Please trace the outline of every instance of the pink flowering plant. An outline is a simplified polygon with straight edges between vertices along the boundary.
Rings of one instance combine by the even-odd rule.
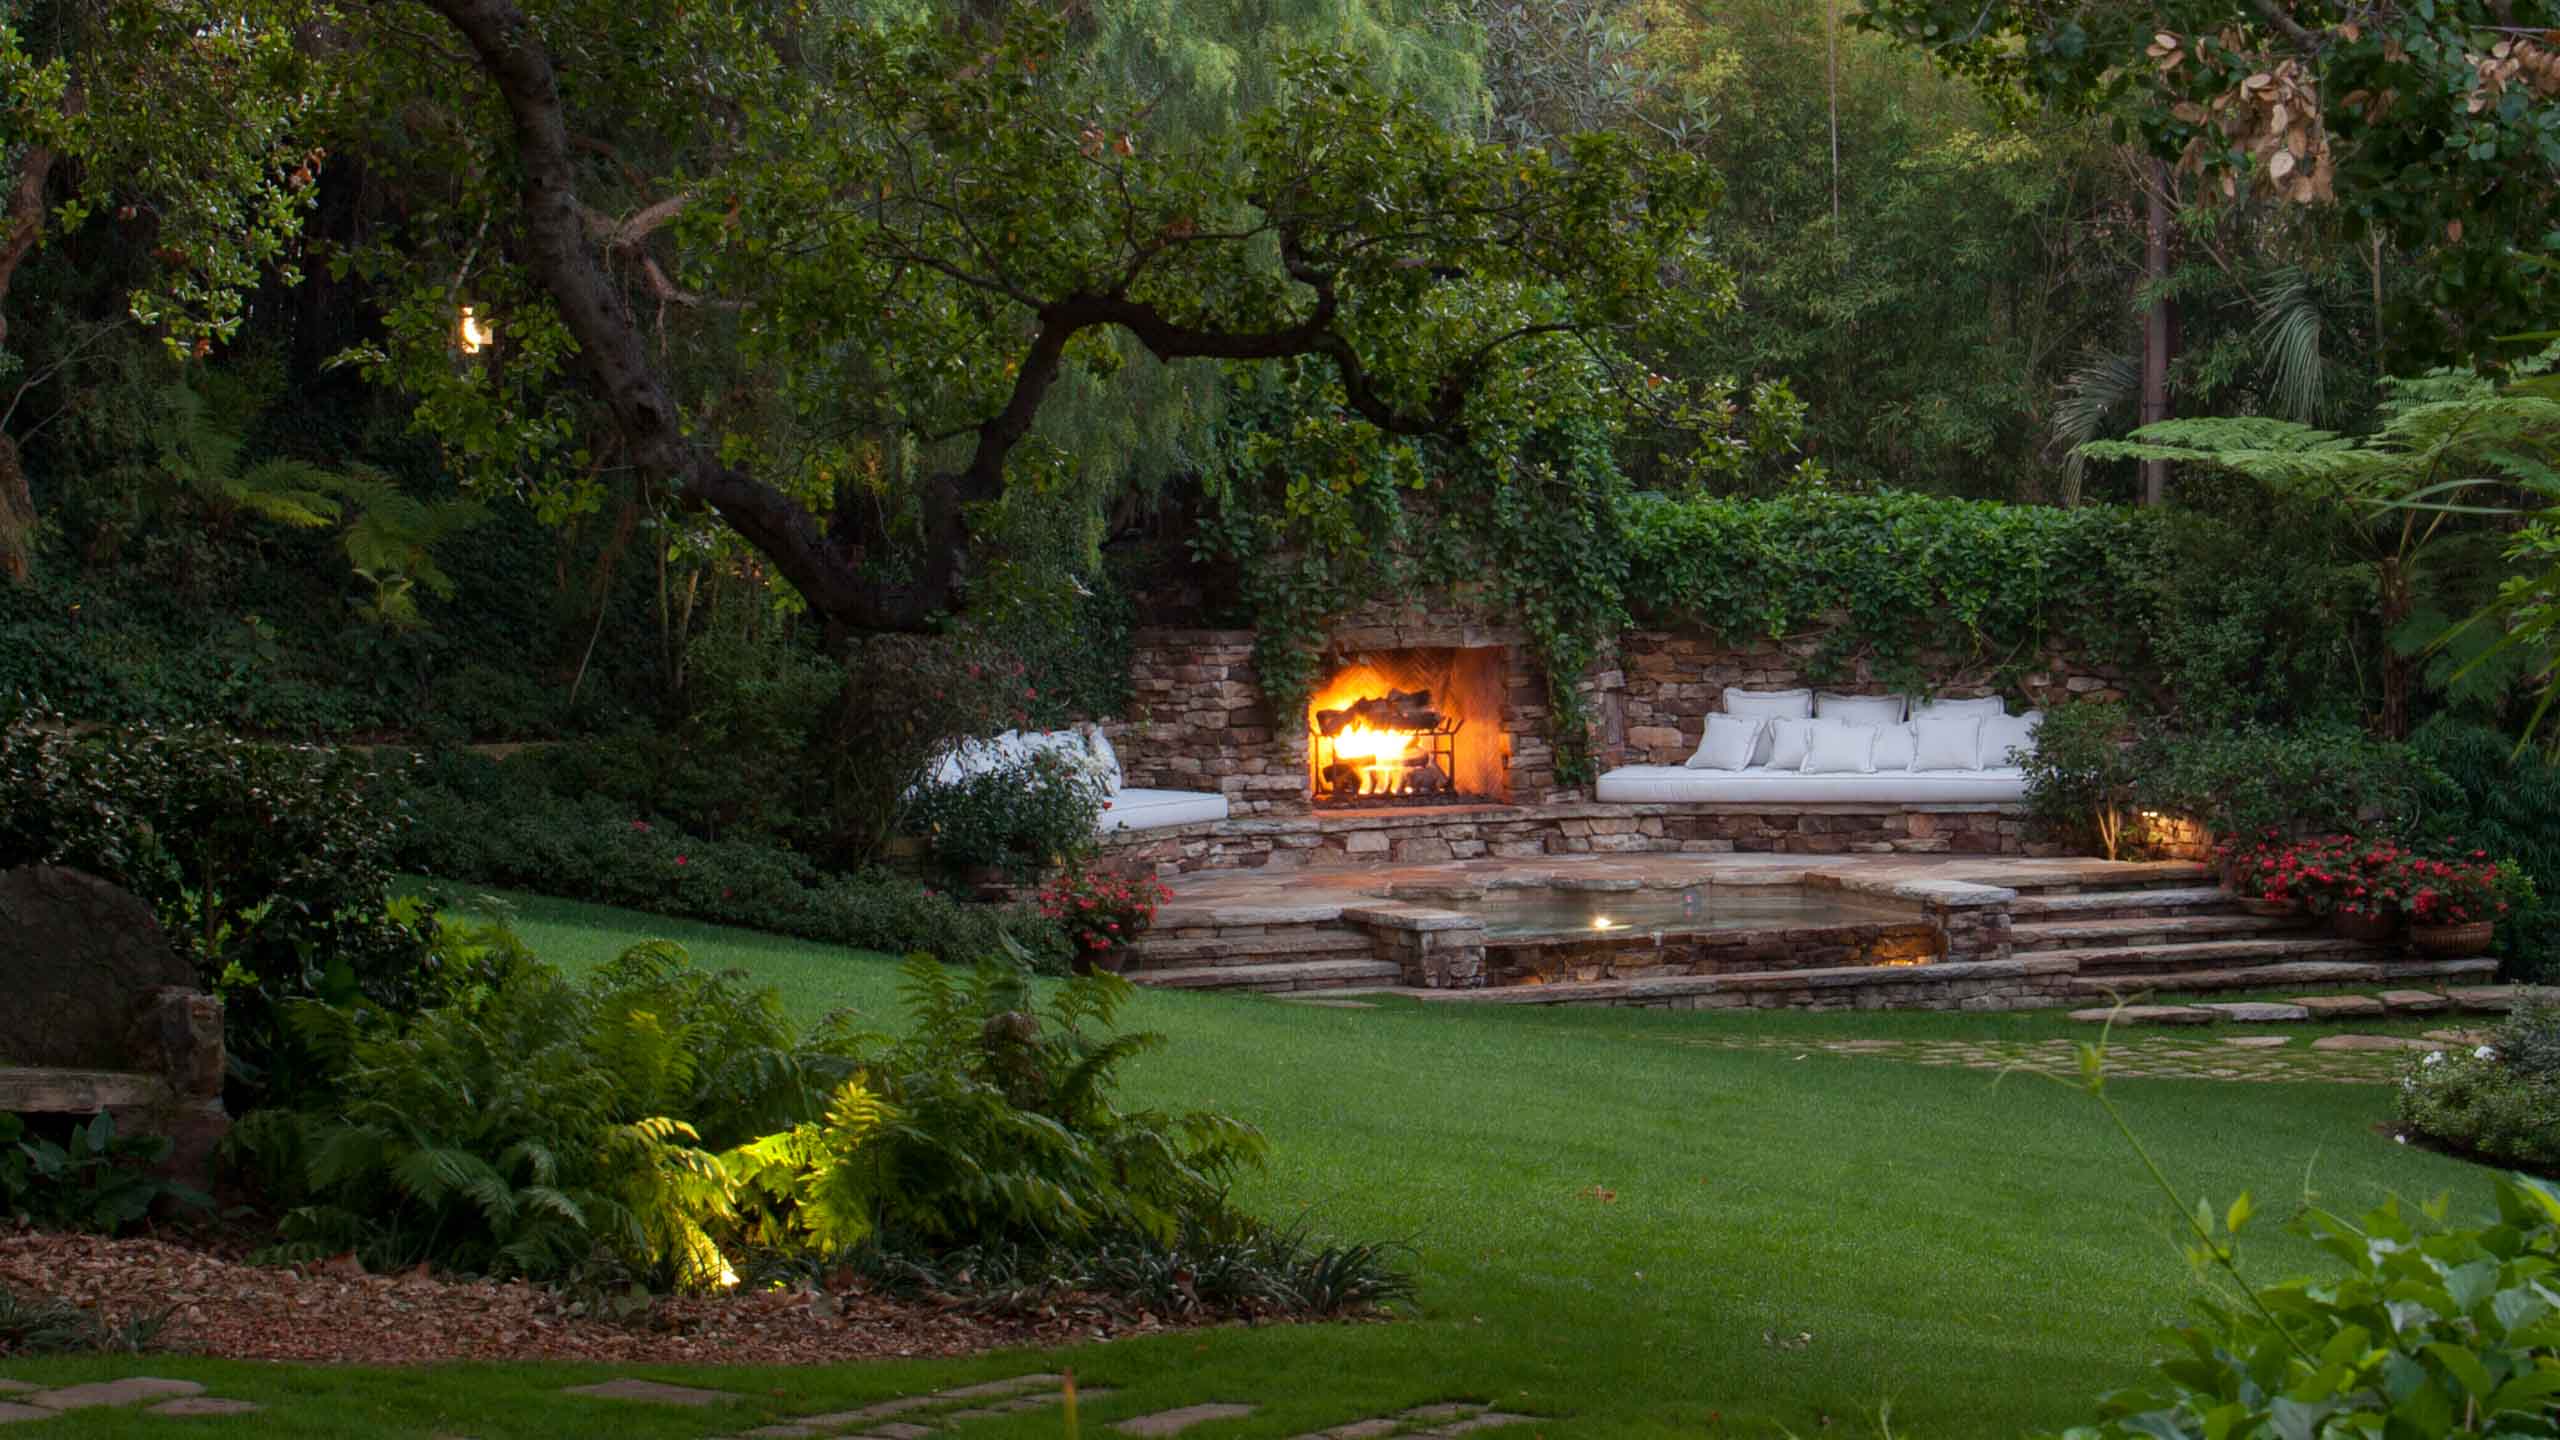
[[[1041,914],[1061,925],[1073,947],[1078,968],[1117,968],[1111,961],[1116,953],[1136,940],[1152,923],[1159,906],[1170,897],[1170,891],[1152,875],[1135,876],[1102,868],[1076,866],[1062,870],[1041,887],[1037,897]]]
[[[2491,860],[2485,851],[2475,850],[2454,859],[2408,854],[2399,855],[2382,877],[2394,900],[2414,926],[2455,926],[2499,919],[2508,909],[2506,876],[2509,869]]]

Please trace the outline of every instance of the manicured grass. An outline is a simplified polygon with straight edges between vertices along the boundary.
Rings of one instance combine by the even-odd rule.
[[[1399,1325],[1239,1329],[1116,1343],[1037,1360],[1120,1390],[1089,1409],[1089,1423],[1200,1399],[1257,1401],[1255,1416],[1193,1436],[1282,1437],[1435,1399],[1474,1398],[1555,1418],[1546,1435],[1868,1434],[1887,1405],[1896,1436],[2012,1436],[2085,1417],[2097,1393],[2135,1378],[2196,1286],[2171,1243],[2168,1208],[2091,1101],[2051,1081],[1792,1049],[1740,1050],[1677,1043],[1715,1034],[2019,1039],[2090,1033],[2053,1016],[1735,1015],[1382,1004],[1372,1009],[1322,1009],[1261,998],[1148,993],[1128,1017],[1174,1042],[1132,1069],[1131,1102],[1227,1108],[1270,1132],[1276,1159],[1242,1197],[1266,1216],[1413,1244],[1423,1280],[1421,1314]],[[2127,1117],[2185,1193],[2225,1202],[2246,1188],[2279,1217],[2308,1181],[2336,1209],[2451,1190],[2465,1211],[2486,1205],[2487,1174],[2376,1134],[2390,1101],[2383,1087],[2148,1080],[2114,1087]],[[327,1372],[152,1360],[150,1371],[223,1378],[222,1393],[278,1398],[258,1434],[566,1435],[583,1414],[550,1393],[585,1374],[533,1367]],[[704,962],[748,967],[806,1015],[845,1005],[894,1024],[896,972],[882,957],[548,901],[520,900],[516,922],[543,953],[567,965],[593,964],[642,936],[679,938]],[[759,1394],[784,1387],[795,1410],[1026,1367],[1015,1363],[663,1374]],[[2244,1252],[2261,1275],[2318,1269],[2315,1253],[2269,1226]],[[735,1433],[741,1419],[649,1413],[631,1435]],[[1056,1435],[1055,1417],[980,1421],[969,1436]],[[62,1361],[5,1373],[134,1369]],[[313,1408],[323,1387],[347,1405]]]

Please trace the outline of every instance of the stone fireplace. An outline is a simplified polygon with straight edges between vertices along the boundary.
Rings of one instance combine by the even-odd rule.
[[[1307,709],[1309,778],[1313,802],[1318,809],[1508,802],[1511,737],[1504,728],[1506,647],[1441,647],[1365,651],[1348,657],[1315,692]]]
[[[1242,630],[1146,629],[1135,638],[1132,716],[1116,738],[1131,786],[1222,792],[1237,820],[1365,810],[1540,805],[1580,800],[1581,792],[1556,785],[1547,720],[1547,686],[1522,633],[1454,608],[1378,606],[1343,617],[1329,630],[1309,700],[1286,714],[1263,693],[1254,663],[1254,635]]]

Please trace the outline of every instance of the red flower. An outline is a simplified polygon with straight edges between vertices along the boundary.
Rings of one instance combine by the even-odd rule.
[[[680,867],[685,866],[689,864],[689,856],[680,854],[674,858],[674,864]]]

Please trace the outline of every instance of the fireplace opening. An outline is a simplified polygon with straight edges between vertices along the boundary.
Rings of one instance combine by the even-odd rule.
[[[1367,653],[1350,657],[1316,693],[1308,709],[1310,791],[1318,807],[1354,808],[1499,803],[1507,798],[1509,738],[1501,722],[1503,687],[1502,651],[1497,648],[1425,648]]]

